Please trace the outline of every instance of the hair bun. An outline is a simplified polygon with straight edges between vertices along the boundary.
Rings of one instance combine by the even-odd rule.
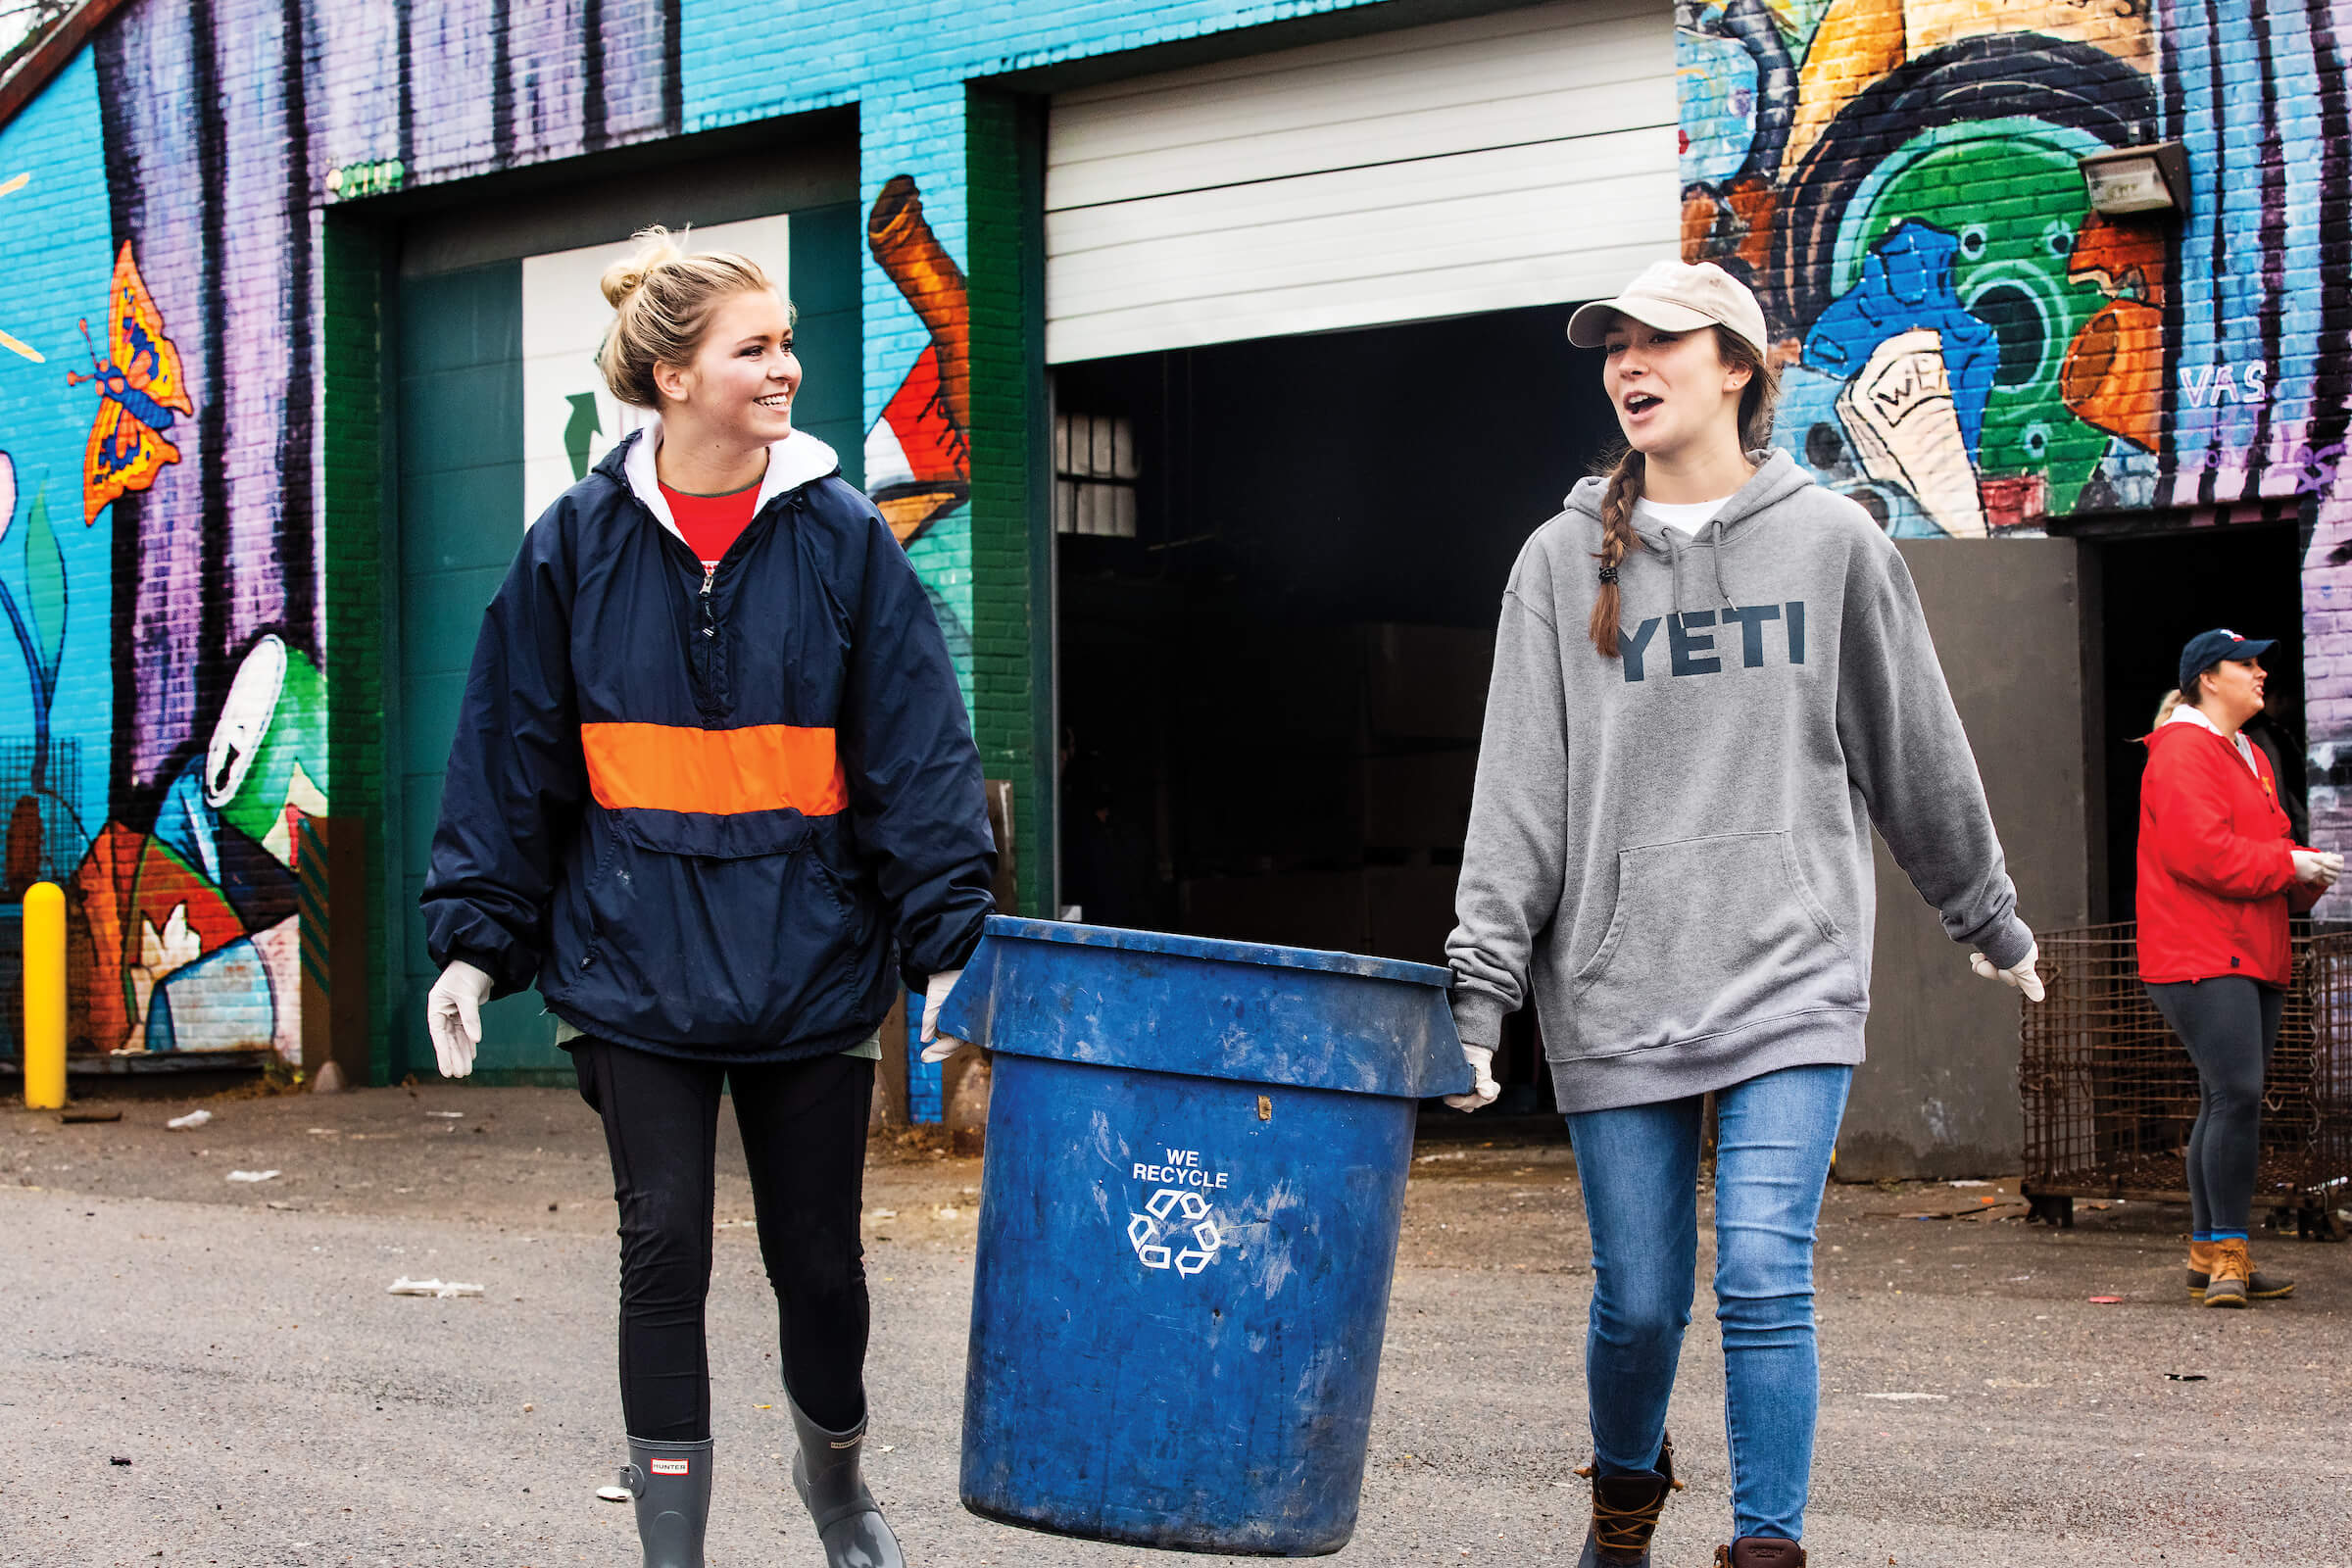
[[[616,309],[642,286],[652,271],[665,264],[682,258],[684,253],[673,235],[664,226],[657,224],[638,231],[632,237],[639,246],[634,255],[608,268],[600,280],[601,291],[609,304]]]

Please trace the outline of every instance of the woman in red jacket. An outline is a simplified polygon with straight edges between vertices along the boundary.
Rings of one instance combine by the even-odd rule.
[[[2200,1102],[2185,1159],[2193,1214],[2188,1285],[2207,1306],[2244,1307],[2251,1298],[2287,1296],[2294,1282],[2256,1274],[2250,1261],[2247,1230],[2257,1170],[2263,1083],[2291,977],[2289,915],[2310,907],[2343,868],[2342,857],[2295,846],[2268,760],[2240,731],[2262,708],[2265,677],[2258,659],[2276,645],[2214,629],[2189,640],[2180,660],[2180,689],[2169,696],[2147,747],[2137,855],[2137,906],[2140,971],[2157,1007],[2182,1041],[2199,1073]]]

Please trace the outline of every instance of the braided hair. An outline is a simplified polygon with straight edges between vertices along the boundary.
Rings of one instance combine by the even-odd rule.
[[[1619,626],[1620,609],[1619,568],[1636,541],[1632,521],[1633,508],[1642,495],[1645,462],[1642,453],[1628,447],[1619,454],[1608,473],[1601,504],[1602,543],[1598,552],[1600,584],[1588,628],[1597,651],[1605,658],[1619,658]]]

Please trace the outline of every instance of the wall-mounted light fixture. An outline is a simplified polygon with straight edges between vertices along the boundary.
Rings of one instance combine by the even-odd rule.
[[[2093,210],[2104,215],[2117,215],[2188,211],[2189,192],[2186,160],[2180,143],[2168,142],[2100,152],[2079,159]]]

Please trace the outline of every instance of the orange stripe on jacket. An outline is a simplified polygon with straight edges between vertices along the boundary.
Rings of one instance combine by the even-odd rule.
[[[717,730],[632,722],[591,722],[580,727],[592,793],[607,808],[647,808],[687,812],[735,813],[794,808],[810,816],[835,814],[847,808],[848,795],[833,729],[768,725]]]

